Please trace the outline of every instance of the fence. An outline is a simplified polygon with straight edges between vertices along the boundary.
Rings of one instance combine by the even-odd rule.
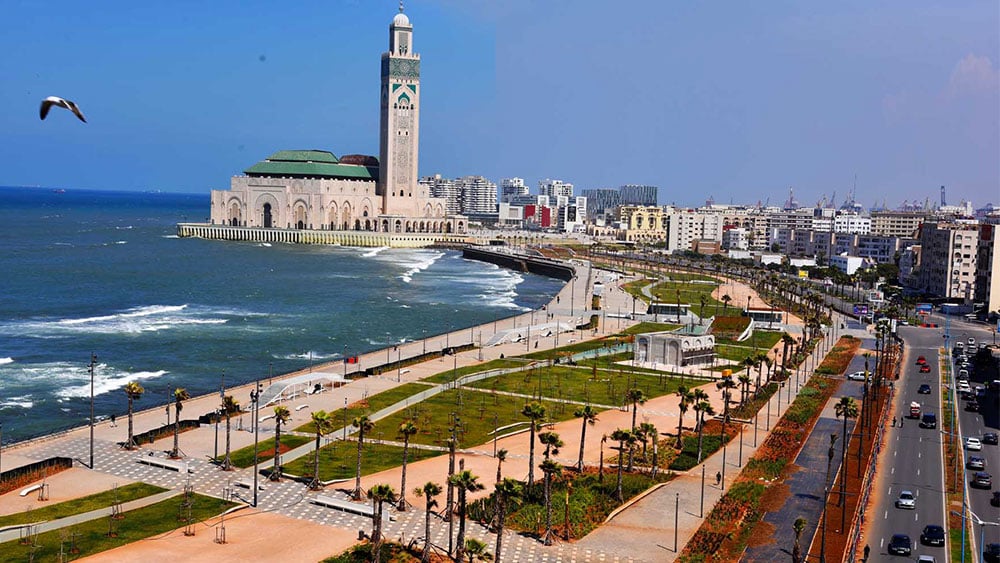
[[[133,439],[136,444],[152,443],[156,440],[173,434],[174,430],[174,424],[161,426],[139,434],[134,434]],[[201,422],[201,418],[210,418],[214,413],[208,415],[204,415],[197,420],[180,420],[178,426],[178,432],[200,427]]]
[[[57,469],[53,473],[66,469],[72,468],[73,464],[73,459],[69,457],[52,457],[11,469],[0,473],[0,493],[4,493],[20,487],[38,479],[41,473],[49,474],[51,469]]]

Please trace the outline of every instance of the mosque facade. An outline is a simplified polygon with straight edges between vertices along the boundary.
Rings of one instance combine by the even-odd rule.
[[[420,87],[420,55],[414,52],[413,27],[401,7],[389,27],[389,49],[381,58],[380,111],[380,149],[378,157],[354,154],[338,157],[331,152],[322,150],[284,150],[276,152],[231,179],[230,189],[211,191],[211,225],[189,228],[179,224],[180,235],[247,240],[271,240],[275,237],[243,233],[247,229],[314,231],[327,231],[327,237],[296,236],[292,240],[341,240],[329,238],[337,231],[352,235],[343,239],[357,241],[364,232],[382,235],[413,235],[423,241],[439,240],[432,235],[463,235],[467,229],[467,217],[460,215],[449,215],[446,210],[446,199],[431,197],[429,188],[418,182]],[[234,234],[231,228],[237,228],[242,232]]]

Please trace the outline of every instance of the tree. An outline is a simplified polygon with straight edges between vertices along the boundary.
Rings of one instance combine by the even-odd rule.
[[[584,467],[584,451],[586,435],[587,425],[594,425],[598,419],[598,411],[589,405],[587,405],[578,409],[574,412],[574,416],[582,418],[582,425],[579,455],[577,465],[578,471],[582,472]]]
[[[456,488],[458,492],[459,516],[459,526],[456,544],[458,549],[454,557],[461,562],[463,557],[465,538],[465,532],[467,493],[481,490],[485,487],[478,480],[478,476],[473,474],[468,470],[463,470],[449,477],[450,484]]]
[[[319,470],[320,452],[319,454],[321,437],[327,434],[333,430],[333,418],[326,411],[320,410],[312,413],[311,418],[311,422],[314,426],[315,438],[314,465],[313,477],[309,486],[312,490],[320,488]]]
[[[698,427],[698,450],[697,463],[701,464],[703,452],[703,441],[704,419],[706,415],[711,416],[715,414],[714,408],[712,407],[711,403],[706,400],[702,400],[694,406],[700,420]]]
[[[496,528],[497,536],[495,550],[495,557],[497,561],[501,560],[501,552],[503,533],[507,513],[521,502],[523,493],[523,489],[520,482],[510,478],[506,478],[495,485],[496,512]]]
[[[643,404],[646,402],[647,398],[644,392],[640,389],[636,388],[632,388],[627,391],[625,397],[626,401],[632,403],[632,412],[631,431],[633,438],[637,438],[636,430],[637,418],[637,405]],[[633,450],[630,449],[629,454],[628,470],[631,471],[633,467]]]
[[[724,314],[728,315],[728,308],[730,303],[733,299],[728,294],[724,294],[721,298],[721,300],[724,304]]]
[[[846,467],[846,448],[849,441],[849,437],[847,428],[848,420],[858,416],[858,407],[856,401],[851,397],[841,397],[839,401],[835,404],[835,416],[838,418],[843,418],[844,422],[842,449],[841,489],[838,504],[844,503],[846,492]]]
[[[618,451],[617,476],[615,497],[619,502],[623,501],[622,488],[622,478],[623,460],[625,447],[625,443],[632,438],[630,431],[619,428],[612,432],[611,439],[619,442]]]
[[[603,453],[604,445],[608,439],[608,435],[606,434],[601,437],[600,446],[599,469],[598,482],[603,482],[603,473],[604,457]]]
[[[804,530],[807,523],[806,519],[802,517],[797,517],[793,524],[793,530],[795,534],[795,539],[792,554],[793,563],[801,563],[802,560],[800,544],[800,539],[801,535]]]
[[[722,390],[723,408],[723,416],[728,423],[729,417],[729,406],[731,395],[731,390],[737,386],[733,381],[731,375],[725,375],[716,383],[717,389]]]
[[[475,538],[470,538],[465,541],[465,553],[470,563],[477,561],[493,561],[493,555],[486,550],[487,544]]]
[[[693,401],[693,395],[686,386],[682,385],[678,387],[676,394],[680,399],[679,405],[679,416],[677,438],[676,448],[679,450],[683,450],[683,437],[682,433],[683,429],[683,418],[689,407]]]
[[[275,451],[273,460],[274,464],[273,470],[269,479],[276,481],[280,479],[281,471],[281,454],[280,443],[281,427],[289,421],[291,417],[291,413],[287,407],[281,405],[274,407],[275,431]]]
[[[704,309],[707,302],[707,299],[704,293],[700,295],[700,313],[699,311],[700,320],[699,324],[702,324],[704,317]]]
[[[506,459],[508,452],[506,449],[499,449],[496,454],[497,464],[497,469],[496,482],[500,483],[502,479],[501,468],[502,468],[502,464]]]
[[[356,481],[354,493],[355,500],[360,500],[362,494],[361,483],[361,467],[363,443],[365,434],[369,432],[374,428],[375,424],[367,415],[363,415],[353,419],[352,426],[358,429],[356,472]]]
[[[546,414],[546,409],[544,405],[534,401],[525,405],[520,414],[529,418],[530,441],[529,452],[528,487],[533,486],[534,480],[534,460],[535,434],[539,427],[541,420],[545,418]]]
[[[423,495],[426,501],[425,520],[425,528],[424,545],[421,557],[422,563],[427,563],[430,559],[430,540],[431,536],[430,521],[432,510],[437,504],[435,497],[441,494],[442,490],[441,486],[433,482],[428,481],[420,488],[414,489],[414,494],[418,496]]]
[[[123,387],[128,400],[128,409],[127,413],[128,419],[128,434],[127,441],[125,445],[126,449],[131,450],[136,447],[133,431],[133,405],[134,401],[140,399],[144,392],[144,388],[137,381],[130,381]]]
[[[372,500],[374,509],[372,539],[372,555],[374,563],[379,563],[382,537],[382,520],[383,504],[386,502],[393,503],[395,500],[395,493],[392,487],[387,484],[376,484],[369,489],[367,493],[367,497]]]
[[[559,435],[554,432],[543,432],[538,434],[538,440],[545,448],[543,454],[545,460],[550,459],[550,456],[558,454],[560,449],[564,444]]]
[[[232,464],[230,455],[231,451],[231,419],[232,415],[238,413],[241,409],[238,401],[231,395],[226,395],[223,400],[222,408],[226,418],[226,443],[225,456],[222,465],[222,469],[226,471],[232,470]]]
[[[408,449],[411,436],[415,435],[418,431],[418,427],[414,424],[412,420],[407,420],[400,425],[399,430],[399,434],[403,436],[404,440],[403,457],[401,475],[401,490],[399,498],[398,510],[402,512],[406,510],[405,492],[407,463],[408,457]]]
[[[737,378],[739,382],[740,392],[741,393],[739,406],[742,407],[745,405],[746,397],[749,393],[749,387],[752,383],[752,379],[749,374],[749,373],[745,372],[740,374]]]
[[[644,422],[638,427],[642,437],[642,455],[644,463],[648,463],[646,456],[647,452],[647,440],[651,440],[653,445],[652,474],[655,475],[657,471],[658,453],[658,430],[652,423]]]
[[[551,545],[552,541],[551,512],[551,484],[553,476],[561,474],[562,466],[553,460],[547,458],[541,463],[541,468],[545,476],[544,487],[544,500],[546,513],[545,530],[543,538],[544,545]]]
[[[190,395],[185,388],[175,388],[174,393],[175,419],[174,424],[173,448],[170,455],[171,458],[180,458],[179,441],[179,419],[182,408],[182,401],[189,399]]]
[[[787,371],[788,357],[792,346],[794,346],[796,342],[795,338],[786,332],[784,332],[781,337],[781,341],[783,346],[782,365],[782,372]]]

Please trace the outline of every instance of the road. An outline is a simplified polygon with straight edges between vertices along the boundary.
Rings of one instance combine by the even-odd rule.
[[[940,420],[942,409],[942,390],[939,373],[938,351],[943,342],[941,330],[901,326],[898,333],[905,343],[901,378],[894,384],[893,413],[898,417],[908,414],[910,402],[920,402],[923,412],[933,412],[938,415],[939,428],[920,428],[918,420],[906,418],[902,424],[888,429],[885,442],[887,465],[878,469],[883,476],[876,480],[872,494],[872,509],[867,512],[871,527],[868,535],[871,554],[868,561],[905,561],[907,557],[889,555],[887,549],[891,536],[898,533],[907,534],[913,542],[913,553],[908,560],[914,560],[920,555],[933,555],[937,561],[947,561],[945,547],[920,545],[920,535],[926,525],[939,525],[946,528],[943,470],[943,458]],[[916,497],[916,509],[896,508],[895,502],[902,490],[910,490]],[[920,373],[916,360],[921,355],[925,356],[930,369],[930,373]],[[928,384],[931,388],[931,394],[917,394],[920,384]]]
[[[995,525],[973,525],[974,537],[968,538],[974,547],[973,554],[980,552],[984,543],[1000,543],[1000,508],[990,505],[990,499],[993,491],[1000,490],[1000,448],[996,445],[984,444],[981,452],[964,451],[965,458],[972,454],[986,459],[986,471],[992,475],[994,480],[991,491],[969,486],[975,470],[965,470],[963,475],[958,476],[964,480],[966,486],[967,504],[970,511],[984,521],[996,523]],[[979,400],[980,412],[973,412],[966,410],[967,400],[960,400],[959,422],[958,429],[964,442],[966,437],[981,437],[984,432],[1000,432],[998,425],[1000,401],[997,392],[987,390],[986,396]],[[949,335],[948,341],[951,346],[961,340],[969,349],[968,338],[973,338],[978,342],[992,343],[994,336],[990,326],[951,318],[946,322],[945,317],[937,317],[937,321]],[[982,386],[989,388],[988,378],[997,376],[990,375],[983,369],[974,370],[970,375],[970,383],[973,387]],[[977,555],[974,561],[980,561]]]

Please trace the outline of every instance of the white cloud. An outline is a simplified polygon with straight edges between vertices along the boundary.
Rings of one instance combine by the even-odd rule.
[[[1000,70],[994,68],[991,60],[986,56],[977,56],[970,53],[960,60],[956,65],[951,75],[946,92],[949,98],[957,98],[965,96],[995,95],[1000,92]]]

